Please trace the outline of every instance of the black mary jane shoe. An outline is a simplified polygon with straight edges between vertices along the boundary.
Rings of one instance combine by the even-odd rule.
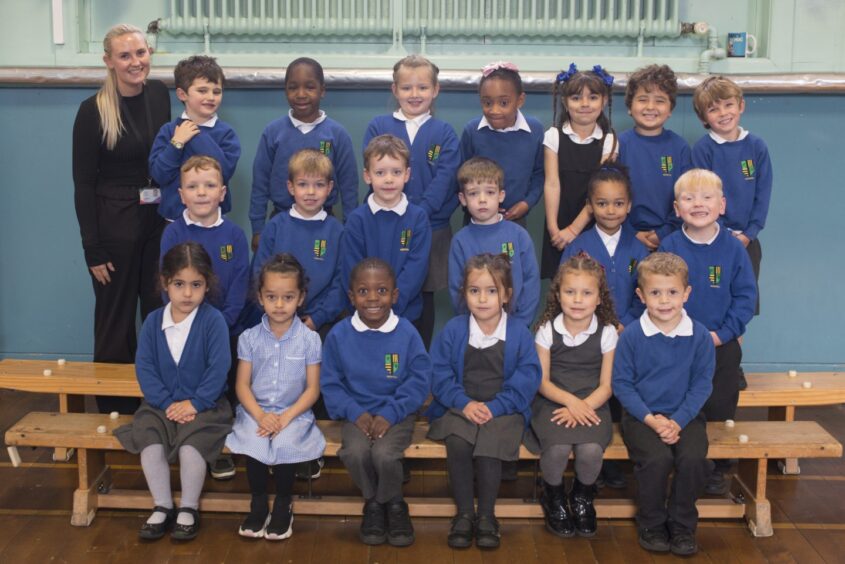
[[[176,510],[173,508],[167,508],[160,506],[155,506],[153,512],[160,512],[166,514],[166,518],[162,523],[154,524],[144,523],[138,533],[140,538],[146,540],[156,540],[162,538],[170,528],[174,521],[176,516]]]
[[[199,514],[195,509],[186,507],[180,507],[177,511],[177,515],[182,512],[191,514],[194,518],[194,523],[191,525],[183,525],[176,522],[173,527],[171,538],[175,540],[191,540],[197,536],[200,526],[200,519]]]
[[[450,530],[447,539],[447,543],[450,548],[462,549],[472,547],[475,524],[475,515],[471,513],[462,513],[456,515],[452,520]]]

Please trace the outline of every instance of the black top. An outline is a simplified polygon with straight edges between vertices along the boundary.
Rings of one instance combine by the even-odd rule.
[[[121,112],[125,130],[112,151],[108,150],[102,140],[102,131],[96,103],[96,94],[81,102],[74,124],[73,133],[73,176],[75,188],[75,205],[81,233],[86,262],[90,266],[104,264],[110,260],[98,237],[97,196],[139,200],[137,189],[148,184],[148,157],[154,138],[161,126],[170,121],[170,97],[166,86],[159,80],[148,80],[141,95],[121,98]]]
[[[478,349],[468,344],[465,351],[463,383],[466,395],[475,401],[484,402],[493,400],[503,387],[504,381],[504,359],[505,341],[500,340],[495,345],[482,349]]]

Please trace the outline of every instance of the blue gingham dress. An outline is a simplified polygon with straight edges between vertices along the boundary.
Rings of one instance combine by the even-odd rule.
[[[306,366],[321,363],[321,342],[318,334],[310,330],[296,316],[289,330],[278,340],[269,327],[266,314],[260,324],[247,330],[240,336],[238,344],[238,358],[250,362],[252,366],[251,389],[259,405],[267,412],[280,413],[297,401],[306,388]],[[236,416],[232,431],[226,439],[226,446],[234,453],[247,455],[267,465],[297,463],[315,459],[322,455],[326,443],[323,435],[315,423],[315,417],[310,409],[297,417],[281,432],[272,438],[257,436],[258,424],[240,404],[236,410]]]

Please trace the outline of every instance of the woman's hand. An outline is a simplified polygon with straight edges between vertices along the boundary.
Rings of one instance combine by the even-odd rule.
[[[100,284],[105,285],[111,282],[111,278],[109,272],[114,272],[115,268],[112,262],[107,262],[107,263],[95,266],[89,267],[89,269],[94,277]]]

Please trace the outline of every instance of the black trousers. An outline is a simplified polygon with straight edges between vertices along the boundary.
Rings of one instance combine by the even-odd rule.
[[[107,250],[115,271],[109,273],[112,281],[104,286],[91,277],[95,296],[94,329],[94,362],[133,363],[137,346],[136,325],[136,313],[140,304],[142,320],[150,313],[163,304],[158,289],[158,268],[161,236],[165,223],[158,214],[155,205],[139,205],[136,200],[99,197],[97,203],[99,238],[101,243]],[[134,413],[139,404],[138,398],[125,398],[97,396],[98,409],[104,413],[114,411],[126,414]]]
[[[716,348],[716,363],[713,381],[713,390],[702,411],[708,421],[722,421],[735,418],[739,395],[739,384],[740,366],[742,358],[742,350],[737,340],[734,339]]]
[[[755,309],[755,315],[759,315],[760,311],[760,301],[759,282],[760,266],[762,258],[762,248],[759,239],[753,239],[746,248],[746,249],[749,256],[757,285],[757,299]]]
[[[698,513],[695,502],[703,493],[707,478],[712,466],[706,458],[708,443],[705,419],[700,415],[691,421],[680,433],[680,440],[674,445],[666,445],[653,430],[629,414],[624,413],[621,424],[622,436],[634,466],[634,473],[638,486],[637,499],[638,509],[636,517],[639,528],[658,528],[670,522],[678,524],[693,532],[697,529]],[[674,476],[667,498],[667,489],[670,475],[674,470]]]

